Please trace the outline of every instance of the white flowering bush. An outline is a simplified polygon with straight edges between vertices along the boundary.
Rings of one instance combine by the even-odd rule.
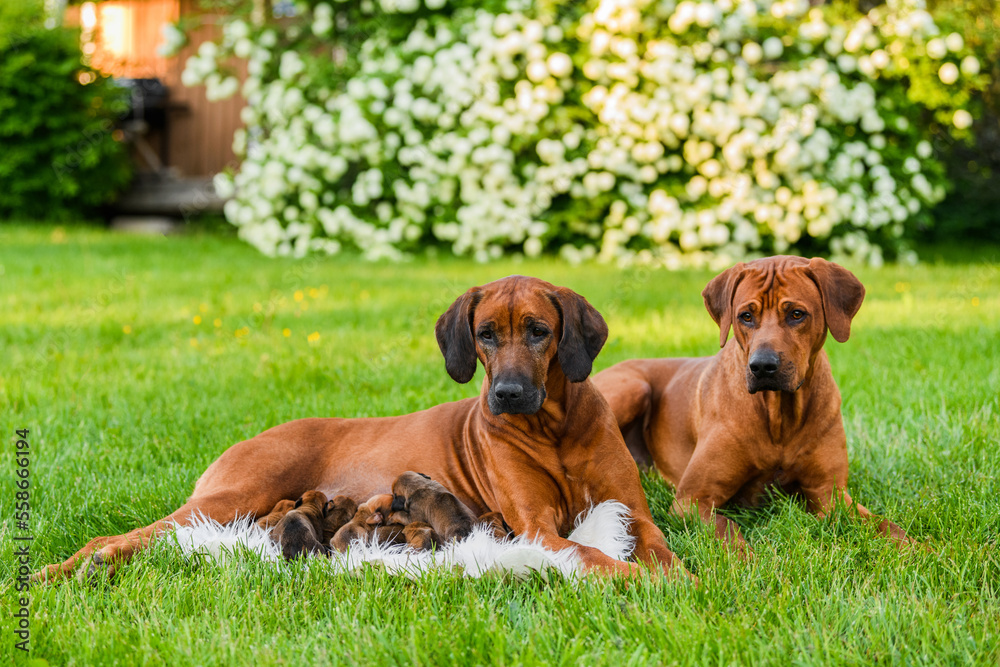
[[[810,8],[808,0],[605,0],[562,4],[516,0],[347,0],[297,4],[295,16],[277,21],[230,17],[217,43],[204,43],[186,65],[184,84],[204,84],[212,100],[241,92],[247,102],[233,147],[243,161],[237,172],[216,177],[227,218],[246,240],[270,256],[353,250],[372,258],[396,259],[435,246],[485,261],[514,251],[533,257],[549,250],[575,262],[588,259],[678,267],[725,264],[756,254],[794,250],[881,263],[886,254],[910,261],[906,235],[946,193],[945,173],[927,138],[933,127],[961,140],[973,123],[969,93],[986,85],[978,60],[958,34],[944,34],[918,0],[893,0],[863,17],[840,5]],[[231,68],[233,57],[247,60],[247,74],[242,83]]]

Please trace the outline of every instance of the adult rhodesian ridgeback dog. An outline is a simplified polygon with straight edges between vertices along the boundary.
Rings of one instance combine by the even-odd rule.
[[[471,380],[480,361],[486,370],[480,395],[404,416],[348,419],[304,419],[282,424],[229,448],[203,473],[187,503],[163,519],[121,536],[95,538],[62,564],[50,565],[34,577],[54,579],[80,568],[85,573],[123,563],[174,523],[186,524],[196,512],[226,524],[239,515],[264,515],[282,498],[296,498],[309,490],[360,499],[390,492],[391,483],[405,470],[418,470],[441,482],[477,515],[496,510],[517,534],[536,538],[549,550],[575,549],[586,571],[632,576],[643,569],[637,564],[615,560],[598,550],[565,540],[578,513],[601,501],[616,499],[629,508],[638,561],[653,568],[685,572],[653,521],[636,470],[609,406],[589,381],[593,361],[608,336],[603,317],[579,294],[534,278],[513,276],[467,291],[437,320],[436,335],[450,377],[463,384]]]
[[[627,360],[596,375],[593,382],[609,402],[634,458],[641,464],[653,463],[662,476],[677,488],[673,510],[682,516],[694,512],[715,529],[715,535],[744,551],[746,544],[736,524],[713,510],[731,501],[751,506],[758,504],[768,487],[777,486],[789,493],[802,493],[812,512],[824,517],[838,496],[866,519],[873,515],[847,493],[848,461],[840,395],[823,347],[828,330],[838,342],[845,342],[866,290],[851,272],[827,260],[778,256],[739,264],[715,277],[702,292],[706,308],[720,328],[720,352],[713,357]],[[899,542],[911,541],[900,527],[885,519],[879,530]],[[731,326],[735,335],[727,343]]]

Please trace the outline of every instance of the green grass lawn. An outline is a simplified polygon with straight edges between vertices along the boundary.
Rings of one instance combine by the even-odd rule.
[[[844,398],[853,496],[931,546],[932,552],[899,552],[868,527],[841,515],[819,523],[793,498],[778,498],[765,510],[735,513],[756,553],[749,563],[731,557],[706,529],[667,516],[673,492],[656,477],[644,478],[653,511],[671,546],[701,578],[701,588],[644,580],[629,585],[599,581],[464,579],[441,573],[414,583],[369,570],[358,576],[334,576],[300,565],[290,574],[253,562],[223,566],[189,563],[167,548],[142,554],[110,583],[31,588],[32,658],[63,664],[245,665],[250,664],[749,664],[996,663],[1000,658],[1000,403],[1000,252],[987,248],[919,265],[857,271],[869,292],[847,343],[826,345]],[[717,331],[699,296],[711,273],[623,271],[601,266],[574,268],[552,261],[481,265],[449,259],[373,265],[348,258],[296,261],[267,259],[232,238],[209,236],[137,239],[86,229],[0,227],[0,393],[5,449],[0,475],[2,610],[0,659],[14,655],[11,614],[16,609],[13,512],[15,428],[31,429],[33,564],[61,561],[94,536],[118,534],[161,518],[182,503],[205,467],[230,445],[281,422],[308,416],[380,416],[406,413],[477,393],[482,374],[464,387],[449,380],[432,334],[435,319],[463,290],[513,272],[535,275],[582,292],[605,316],[612,332],[596,369],[636,356],[706,355],[718,350]]]

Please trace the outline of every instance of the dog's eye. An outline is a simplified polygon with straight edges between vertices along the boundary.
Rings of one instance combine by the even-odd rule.
[[[491,341],[493,338],[492,332],[487,330],[483,330],[479,334],[480,339],[486,341]]]
[[[534,337],[539,338],[547,336],[549,332],[545,329],[537,327],[534,327],[531,332]]]
[[[794,309],[796,310],[791,311],[790,316],[793,320],[801,320],[806,314],[805,312],[799,309]]]
[[[752,313],[745,311],[739,315],[740,319],[745,323],[749,323],[753,321]]]

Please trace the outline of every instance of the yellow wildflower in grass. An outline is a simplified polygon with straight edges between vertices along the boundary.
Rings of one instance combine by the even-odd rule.
[[[200,325],[202,320],[201,316],[195,315],[192,319],[193,323],[196,325]]]
[[[197,338],[190,338],[189,343],[191,347],[196,347],[198,346],[198,342]]]
[[[222,326],[222,321],[220,318],[216,318],[213,323],[216,328],[218,328]]]
[[[310,334],[309,334],[307,338],[308,342],[312,343],[316,342],[320,340],[320,336],[319,332],[314,332]]]
[[[129,325],[124,325],[122,328],[123,333],[127,335],[131,333],[133,328]]]
[[[908,292],[911,286],[909,282],[897,282],[895,285],[895,291],[898,293]]]
[[[973,297],[971,301],[971,303],[973,307],[977,307],[980,305],[980,301],[979,297]]]
[[[204,313],[208,312],[209,308],[209,306],[208,305],[203,303],[199,307],[200,312]]]
[[[315,288],[311,288],[308,290],[309,296],[310,298],[315,299],[319,298],[320,294],[319,292],[320,291]]]
[[[304,294],[302,290],[296,290],[293,295],[296,302],[301,302],[304,298]]]
[[[284,328],[282,331],[283,336],[287,338],[288,337],[290,337],[292,332],[289,328]]]

